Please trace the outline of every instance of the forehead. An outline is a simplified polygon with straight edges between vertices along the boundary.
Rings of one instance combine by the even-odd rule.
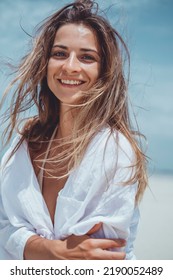
[[[54,43],[63,44],[74,45],[72,44],[79,45],[80,43],[80,47],[86,47],[91,46],[97,49],[98,49],[98,42],[97,37],[94,31],[89,27],[81,23],[79,24],[66,24],[60,27],[57,31],[55,36]]]

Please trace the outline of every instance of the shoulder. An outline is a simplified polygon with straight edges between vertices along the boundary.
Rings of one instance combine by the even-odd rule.
[[[1,161],[1,171],[7,169],[15,167],[13,166],[18,166],[18,165],[22,158],[28,157],[28,149],[27,144],[25,140],[20,144],[19,148],[16,149],[16,148],[19,143],[21,139],[21,135],[17,134],[12,141],[10,145],[4,154]]]
[[[95,151],[96,155],[102,154],[110,161],[111,159],[115,160],[115,158],[118,158],[118,162],[123,161],[130,164],[135,160],[135,153],[129,140],[120,132],[116,130],[112,131],[110,127],[106,126],[95,135],[89,146],[89,149]]]
[[[24,124],[22,129],[21,130],[20,135],[18,132],[15,136],[6,150],[3,155],[1,161],[1,167],[5,166],[15,160],[18,162],[18,158],[22,156],[30,154],[29,153],[29,149],[27,141],[28,135],[29,134],[31,129],[33,126],[37,121],[37,119],[35,118],[29,118]]]
[[[11,197],[11,193],[15,192],[16,198],[18,195],[28,183],[31,178],[33,178],[33,170],[30,158],[28,152],[27,144],[24,140],[17,150],[13,153],[15,146],[18,142],[20,140],[20,136],[18,137],[19,136],[15,137],[11,145],[4,155],[1,162],[0,171],[1,191],[4,197],[8,198],[10,194]]]

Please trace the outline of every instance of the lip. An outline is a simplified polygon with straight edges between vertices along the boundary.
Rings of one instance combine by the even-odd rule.
[[[58,81],[61,85],[61,86],[68,87],[78,87],[84,84],[85,82],[85,81],[77,79],[71,78],[61,78],[61,79],[57,79]],[[71,83],[62,83],[62,80],[65,81],[73,81],[80,82],[75,84]]]

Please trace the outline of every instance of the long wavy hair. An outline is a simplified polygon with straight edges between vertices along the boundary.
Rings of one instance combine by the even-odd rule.
[[[27,141],[30,150],[41,151],[43,145],[49,141],[59,121],[59,101],[50,90],[47,83],[47,67],[56,33],[61,26],[70,23],[83,24],[93,30],[99,43],[101,55],[101,68],[100,75],[97,82],[88,92],[83,94],[84,97],[78,106],[74,108],[77,115],[73,128],[72,135],[61,141],[57,141],[57,145],[66,148],[52,158],[48,160],[57,166],[63,162],[68,162],[68,170],[64,176],[68,176],[71,170],[79,165],[88,145],[93,137],[103,126],[108,125],[111,132],[118,131],[122,133],[129,141],[136,155],[135,172],[128,182],[138,182],[138,190],[135,201],[139,201],[147,185],[146,164],[146,158],[136,138],[141,135],[137,130],[133,130],[129,114],[127,89],[128,83],[128,73],[126,79],[124,72],[124,64],[125,60],[130,66],[130,59],[127,47],[121,36],[99,12],[98,5],[95,1],[86,0],[88,1],[79,0],[67,5],[43,21],[37,30],[35,38],[32,42],[32,50],[23,58],[18,66],[14,80],[12,81],[5,92],[1,102],[1,107],[10,91],[14,88],[11,104],[6,112],[4,116],[4,122],[8,123],[3,134],[3,140],[5,145],[9,143],[15,130],[21,134],[21,138],[18,144],[15,148],[15,152],[24,140]],[[28,111],[33,105],[37,111],[36,115],[28,120],[23,127],[20,122],[25,119],[21,117],[21,113]],[[40,158],[34,160],[39,162]],[[54,169],[52,164],[52,175]]]

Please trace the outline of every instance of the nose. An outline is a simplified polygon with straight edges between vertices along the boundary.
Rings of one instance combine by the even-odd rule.
[[[64,63],[62,67],[65,72],[70,74],[71,73],[75,73],[80,72],[81,68],[80,66],[80,62],[76,56],[75,54],[70,54],[68,58],[64,61]]]

